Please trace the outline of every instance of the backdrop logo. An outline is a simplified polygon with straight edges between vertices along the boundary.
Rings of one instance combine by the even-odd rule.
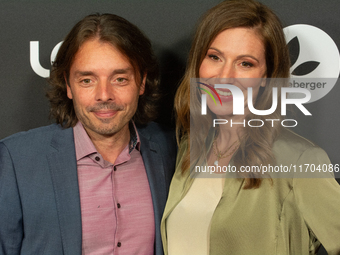
[[[291,87],[298,88],[307,88],[311,93],[311,98],[308,103],[316,101],[320,99],[330,92],[336,83],[340,72],[340,58],[339,51],[335,43],[330,36],[319,28],[309,25],[298,24],[284,28],[284,30],[290,53],[292,82],[290,84]],[[305,82],[300,82],[294,81],[294,78],[304,78]],[[317,78],[317,83],[312,84],[312,78],[315,82]],[[297,98],[297,95],[291,95],[292,98]],[[309,82],[309,86],[305,84]]]
[[[30,41],[30,64],[34,72],[38,75],[44,78],[45,78],[49,77],[50,73],[50,70],[45,68],[41,66],[39,56],[39,41]],[[62,43],[63,42],[59,42],[53,49],[51,53],[50,60],[52,66],[53,62]]]

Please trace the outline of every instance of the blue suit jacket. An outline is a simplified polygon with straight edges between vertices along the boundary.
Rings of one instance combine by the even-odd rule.
[[[75,149],[72,128],[64,129],[57,125],[51,125],[29,131],[16,134],[0,142],[0,254],[46,254],[50,255],[57,254],[81,255],[82,230],[81,223],[81,215]],[[163,254],[160,232],[160,223],[168,192],[169,185],[175,168],[176,146],[173,133],[162,129],[159,125],[152,123],[146,127],[138,129],[141,142],[141,153],[145,166],[150,187],[154,208],[156,232],[155,239],[155,254]]]

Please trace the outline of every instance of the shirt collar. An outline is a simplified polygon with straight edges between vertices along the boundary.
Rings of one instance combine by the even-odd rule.
[[[132,120],[129,122],[130,138],[129,149],[129,153],[131,153],[133,149],[135,149],[136,148],[139,152],[140,150],[140,140],[138,132],[134,122]]]
[[[77,161],[85,157],[95,153],[98,153],[95,147],[83,126],[81,122],[79,120],[76,125],[75,125],[73,129],[75,146],[76,152],[76,159]],[[133,121],[130,121],[129,123],[130,137],[129,148],[129,152],[130,154],[133,150],[134,149],[138,149],[136,150],[140,151],[140,141],[136,126],[135,125]]]

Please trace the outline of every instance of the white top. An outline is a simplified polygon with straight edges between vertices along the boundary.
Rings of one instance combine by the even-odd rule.
[[[168,255],[188,255],[192,254],[199,255],[209,255],[209,250],[210,222],[216,207],[221,198],[225,178],[195,178],[195,179],[187,194],[179,203],[172,212],[167,220],[167,228],[168,250]]]

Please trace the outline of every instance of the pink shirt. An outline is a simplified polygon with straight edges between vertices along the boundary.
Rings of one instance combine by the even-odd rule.
[[[74,129],[74,136],[76,152],[81,207],[82,223],[82,255],[97,254],[106,254],[129,255],[133,254],[150,255],[154,253],[154,245],[155,231],[154,214],[150,189],[143,161],[139,150],[140,143],[137,131],[133,124],[130,144],[124,149],[113,164],[104,160],[97,151],[91,140],[80,122],[78,122]]]

